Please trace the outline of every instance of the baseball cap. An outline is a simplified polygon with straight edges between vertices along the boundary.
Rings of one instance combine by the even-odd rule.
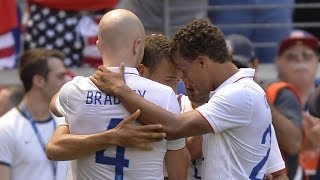
[[[226,43],[229,49],[233,56],[233,60],[239,62],[243,64],[248,65],[250,61],[254,58],[255,58],[255,52],[253,44],[248,38],[242,35],[238,34],[232,34],[225,37],[226,41]]]
[[[318,44],[318,40],[316,37],[309,33],[305,31],[301,30],[294,30],[290,32],[288,36],[287,36],[281,41],[280,41],[278,49],[278,54],[282,54],[285,50],[294,45],[298,42],[302,42],[304,45],[308,46],[314,50],[315,51],[317,51],[319,46]]]

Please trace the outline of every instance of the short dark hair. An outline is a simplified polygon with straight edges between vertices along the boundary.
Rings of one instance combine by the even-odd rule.
[[[50,70],[48,66],[48,59],[54,57],[60,59],[62,62],[64,59],[64,55],[61,51],[55,50],[50,50],[42,48],[34,48],[36,49],[31,49],[27,51],[21,56],[20,60],[19,71],[19,75],[25,90],[25,92],[27,92],[31,89],[33,76],[38,75],[39,75],[47,79],[47,76]]]
[[[145,40],[145,44],[144,55],[141,63],[145,66],[149,68],[150,73],[152,73],[156,68],[160,61],[165,59],[169,61],[170,62],[174,63],[172,59],[170,48],[171,40],[168,38],[160,34],[153,34],[151,35],[147,35]]]
[[[186,26],[182,28],[174,35],[172,43],[172,48],[171,53],[175,54],[176,53],[190,61],[194,61],[199,55],[205,55],[215,62],[223,63],[227,61],[231,61],[231,58],[227,48],[223,33],[215,26],[210,23],[209,21],[205,20],[198,19],[190,22]]]

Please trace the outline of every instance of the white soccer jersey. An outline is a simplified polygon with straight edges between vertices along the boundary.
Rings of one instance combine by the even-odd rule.
[[[79,159],[72,162],[73,176],[76,179],[93,180],[100,179],[133,180],[158,180],[163,179],[163,160],[167,149],[172,150],[177,150],[185,147],[185,139],[181,139],[173,141],[168,141],[164,140],[153,144],[153,151],[143,151],[131,148],[123,147],[111,147]],[[71,134],[89,134],[101,132],[113,128],[125,117],[129,114],[118,99],[114,96],[105,94],[98,90],[88,77],[75,77],[73,80],[65,84],[61,89],[56,102],[56,106],[60,113],[64,115],[69,126]],[[134,68],[125,68],[125,80],[127,85],[144,98],[174,113],[179,113],[180,109],[176,96],[171,88],[156,82],[149,80],[139,76],[138,71]],[[112,71],[116,68],[110,68]]]
[[[285,162],[284,162],[279,148],[278,143],[275,132],[273,125],[271,127],[271,133],[272,131],[271,137],[272,139],[271,144],[271,148],[268,161],[267,164],[267,170],[266,168],[267,173],[274,173],[285,169]]]
[[[278,144],[273,125],[271,125],[271,133],[272,131],[271,137],[272,141],[271,142],[271,148],[267,164],[267,170],[266,168],[267,173],[274,173],[285,169],[285,164],[282,157]],[[188,180],[194,180],[201,179],[201,168],[203,159],[198,159],[196,160],[191,162],[188,172]],[[188,96],[181,96],[181,113],[187,112],[193,109],[191,103],[191,102],[188,98]]]
[[[10,180],[65,180],[67,171],[68,161],[61,161],[57,163],[57,177],[54,179],[52,166],[39,142],[36,134],[30,122],[15,108],[13,108],[0,118],[0,163],[6,165],[10,166]],[[56,118],[56,123],[51,121],[35,123],[45,143],[47,143],[54,131],[54,124],[58,124],[61,119]]]
[[[197,108],[197,110],[201,113],[211,126],[214,132],[203,136],[203,152],[204,160],[202,165],[201,174],[202,179],[206,180],[223,179],[263,179],[266,172],[266,164],[269,156],[271,144],[271,126],[272,120],[270,108],[267,102],[265,93],[261,87],[253,81],[254,69],[246,68],[233,75],[217,88],[208,103]]]
[[[188,180],[196,180],[201,179],[201,173],[202,159],[199,159],[191,161],[190,165],[188,169]],[[189,96],[182,95],[181,98],[180,103],[181,109],[181,113],[187,112],[193,110],[193,108],[191,102],[188,97]]]

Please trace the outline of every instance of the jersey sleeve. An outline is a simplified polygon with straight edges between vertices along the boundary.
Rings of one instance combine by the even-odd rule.
[[[253,98],[249,90],[247,90],[245,86],[229,86],[220,90],[215,94],[211,98],[208,103],[201,106],[196,109],[208,122],[211,126],[215,133],[217,133],[225,130],[230,129],[236,128],[248,125],[250,122],[253,111]],[[229,88],[225,91],[222,91],[227,88]]]
[[[55,102],[55,106],[59,113],[63,115],[65,117],[67,117],[68,114],[70,114],[70,107],[68,106],[69,102],[69,95],[71,88],[73,84],[72,83],[74,82],[70,81],[63,85],[59,92]]]
[[[68,123],[65,118],[66,117],[58,117],[54,116],[54,118],[56,122],[57,126],[64,125],[68,125]]]
[[[13,161],[15,148],[16,142],[14,131],[11,127],[7,126],[5,123],[1,123],[0,126],[0,164],[6,165],[10,166],[11,165]],[[11,119],[1,119],[0,117],[0,121],[7,121]]]
[[[167,110],[173,113],[178,114],[180,113],[180,107],[175,93],[171,90],[169,100],[168,98],[167,106]],[[180,139],[172,140],[171,141],[167,141],[167,149],[170,150],[178,150],[184,148],[186,146],[185,139],[183,138]]]
[[[285,164],[282,157],[278,144],[278,143],[275,132],[273,125],[271,125],[271,145],[270,153],[269,158],[267,163],[267,167],[266,169],[267,173],[274,173],[279,171],[285,169]]]

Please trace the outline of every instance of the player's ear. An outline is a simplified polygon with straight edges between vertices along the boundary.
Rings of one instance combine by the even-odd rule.
[[[133,48],[133,52],[134,54],[138,54],[142,49],[143,52],[142,41],[141,39],[137,39],[134,41]]]
[[[140,76],[144,77],[145,73],[146,68],[145,70],[146,67],[142,64],[139,64],[138,68],[137,68],[140,75]]]
[[[207,66],[207,59],[205,58],[206,57],[201,55],[197,57],[197,60],[196,60],[200,67],[200,68],[205,69]]]
[[[150,79],[151,74],[150,73],[150,69],[146,66],[142,64],[140,64],[138,68],[138,69],[140,76]]]
[[[101,51],[101,47],[99,46],[101,46],[99,42],[99,40],[97,40],[96,43],[96,45],[99,51],[100,55],[102,55]]]
[[[32,79],[32,81],[33,85],[39,87],[43,87],[45,84],[45,78],[43,76],[39,75],[34,75]]]

